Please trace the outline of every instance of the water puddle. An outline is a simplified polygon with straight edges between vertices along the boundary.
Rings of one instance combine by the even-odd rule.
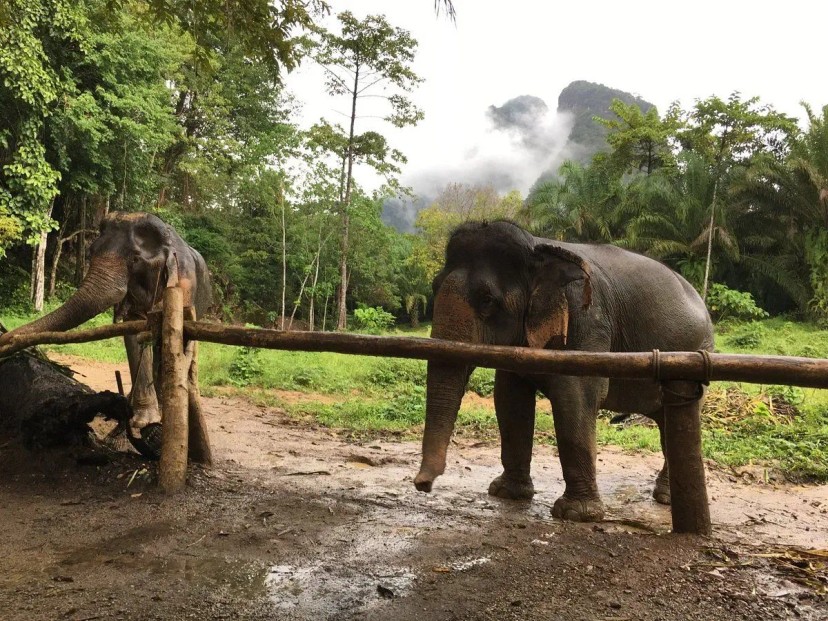
[[[304,614],[317,615],[320,619],[333,612],[351,612],[370,608],[385,600],[407,595],[413,587],[416,577],[408,568],[385,567],[369,573],[345,566],[339,565],[316,564],[311,566],[278,565],[271,567],[265,579],[267,595],[277,608],[282,610],[301,609]]]

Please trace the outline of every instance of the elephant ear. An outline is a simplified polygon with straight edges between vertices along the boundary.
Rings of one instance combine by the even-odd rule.
[[[535,246],[533,260],[533,277],[526,318],[526,333],[529,346],[535,348],[558,348],[564,346],[567,342],[570,307],[566,294],[566,286],[575,281],[583,281],[581,305],[576,310],[587,309],[591,303],[591,268],[579,255],[560,247],[548,244]]]

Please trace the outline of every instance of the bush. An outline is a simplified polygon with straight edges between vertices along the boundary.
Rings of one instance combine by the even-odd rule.
[[[259,350],[251,347],[240,347],[236,352],[232,362],[229,368],[229,375],[230,383],[237,387],[245,387],[249,385],[262,374],[262,369]]]
[[[757,306],[751,294],[730,289],[724,285],[717,283],[713,283],[708,293],[707,301],[708,308],[715,322],[721,321],[730,318],[746,320],[756,320],[768,317],[768,313]]]
[[[380,307],[362,307],[355,310],[354,315],[354,325],[357,330],[372,333],[378,333],[387,330],[393,326],[395,322],[395,318],[393,314],[385,311]]]
[[[468,389],[482,397],[487,397],[492,395],[494,390],[495,376],[495,372],[493,369],[481,368],[477,368],[472,374],[469,381]]]
[[[404,359],[384,358],[378,360],[368,374],[368,378],[373,386],[389,387],[407,383],[417,386],[425,387],[427,370],[425,361]]]
[[[733,346],[740,348],[747,349],[757,348],[761,345],[762,341],[766,334],[766,330],[764,326],[758,322],[754,321],[743,325],[734,331],[726,337],[728,343]]]

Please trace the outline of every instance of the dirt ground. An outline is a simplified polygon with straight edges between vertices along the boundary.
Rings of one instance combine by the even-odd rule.
[[[761,470],[733,472],[711,467],[707,471],[715,536],[711,538],[669,535],[670,511],[649,499],[652,482],[660,466],[659,457],[604,449],[599,454],[599,482],[609,518],[600,524],[568,524],[550,518],[551,505],[564,488],[557,459],[548,446],[536,449],[534,477],[538,494],[530,504],[501,501],[486,496],[487,483],[500,472],[498,446],[462,440],[451,447],[449,469],[429,496],[415,491],[411,482],[420,458],[417,443],[386,441],[354,442],[329,430],[296,426],[280,412],[228,397],[204,400],[218,464],[210,470],[193,469],[185,493],[167,498],[154,488],[154,466],[129,455],[105,465],[79,465],[74,455],[62,453],[30,454],[10,443],[0,446],[0,618],[7,620],[180,619],[418,619],[510,619],[575,621],[828,619],[826,558],[802,553],[802,549],[828,549],[828,488],[790,485],[764,477]],[[112,388],[114,366],[65,358],[93,388]]]

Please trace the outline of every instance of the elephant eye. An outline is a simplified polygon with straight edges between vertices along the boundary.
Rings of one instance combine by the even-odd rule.
[[[497,300],[490,292],[484,292],[478,295],[478,310],[481,316],[486,317],[490,316],[495,312],[497,305]]]

